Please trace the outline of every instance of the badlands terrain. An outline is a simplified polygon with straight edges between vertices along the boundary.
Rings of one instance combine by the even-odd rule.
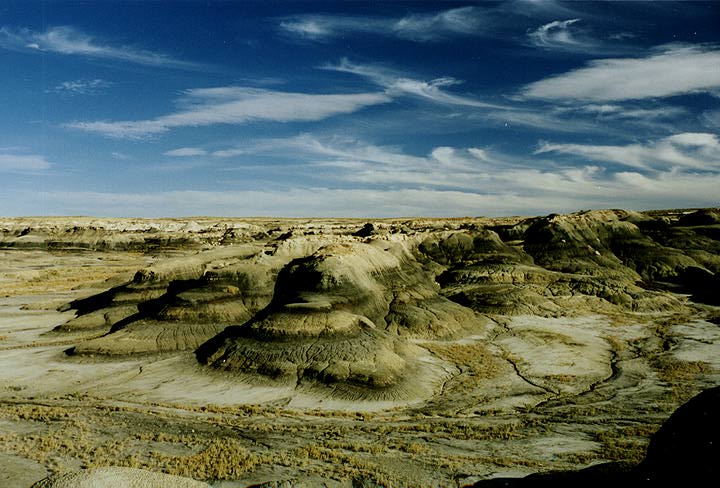
[[[491,479],[584,468],[615,461],[630,467],[644,459],[650,438],[677,408],[698,393],[720,383],[720,209],[638,212],[609,210],[526,218],[388,219],[170,219],[0,218],[0,487],[28,487],[45,478],[38,486],[82,486],[77,475],[119,480],[132,476],[172,486],[465,486]]]

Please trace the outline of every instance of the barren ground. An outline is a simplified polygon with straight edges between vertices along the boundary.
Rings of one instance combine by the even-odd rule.
[[[640,460],[650,436],[675,408],[700,390],[720,384],[720,329],[716,324],[719,308],[690,302],[687,294],[671,294],[680,305],[657,310],[624,310],[584,304],[567,313],[484,313],[473,308],[484,326],[440,338],[418,334],[407,337],[422,385],[418,394],[352,395],[329,389],[310,378],[264,377],[241,371],[225,371],[199,363],[193,348],[132,354],[65,354],[67,349],[112,336],[107,328],[48,333],[76,317],[77,310],[57,311],[74,300],[89,297],[132,280],[138,270],[224,246],[220,236],[186,248],[177,243],[107,249],[92,245],[69,250],[67,246],[7,245],[0,252],[0,486],[26,487],[50,474],[97,466],[128,466],[190,477],[224,487],[292,479],[347,487],[354,478],[384,486],[460,486],[485,478],[582,467],[607,460]],[[303,229],[309,238],[337,233],[340,227],[358,231],[363,221],[326,222],[316,228],[303,221],[252,221],[259,228]],[[453,231],[466,221],[424,222],[424,231]],[[175,220],[176,227],[162,231],[168,236],[198,232]],[[7,221],[3,224],[38,228],[39,221]],[[204,228],[222,221],[205,220],[192,223]],[[513,226],[521,219],[493,223]],[[47,242],[46,236],[31,242]]]

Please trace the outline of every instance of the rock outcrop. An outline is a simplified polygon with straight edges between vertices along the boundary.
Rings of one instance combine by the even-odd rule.
[[[455,339],[472,334],[476,339],[488,336],[496,325],[492,316],[529,314],[544,317],[606,313],[687,311],[689,303],[672,292],[685,292],[698,302],[716,303],[720,269],[720,244],[715,212],[655,214],[608,210],[524,219],[487,219],[394,221],[367,223],[258,222],[246,228],[235,222],[233,229],[245,229],[243,245],[230,238],[203,241],[209,247],[190,256],[160,260],[157,265],[138,271],[132,281],[99,294],[72,302],[67,308],[77,310],[77,316],[56,328],[54,334],[71,332],[87,338],[67,351],[76,355],[120,355],[194,351],[201,364],[226,372],[332,385],[337,389],[402,389],[411,371],[422,371],[424,350],[412,341]]]
[[[154,472],[142,469],[119,467],[102,467],[73,472],[65,474],[51,476],[33,484],[31,488],[149,488],[165,486],[171,486],[175,488],[210,488],[209,484],[184,477]]]
[[[400,245],[385,240],[369,243],[351,242],[326,246],[309,256],[292,261],[279,274],[271,304],[253,319],[242,325],[228,328],[220,335],[199,348],[197,354],[200,362],[227,371],[256,372],[273,376],[291,376],[297,380],[312,378],[339,388],[343,385],[359,385],[377,390],[401,386],[411,378],[416,382],[423,367],[418,361],[422,349],[407,342],[407,337],[446,337],[470,330],[481,332],[486,321],[469,310],[438,295],[439,288],[433,281],[434,275]]]

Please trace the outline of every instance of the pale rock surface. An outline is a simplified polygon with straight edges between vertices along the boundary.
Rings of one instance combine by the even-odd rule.
[[[67,474],[49,477],[34,484],[32,488],[158,488],[162,487],[185,488],[211,488],[209,484],[188,478],[145,470],[133,468],[119,467],[104,467],[84,470]]]

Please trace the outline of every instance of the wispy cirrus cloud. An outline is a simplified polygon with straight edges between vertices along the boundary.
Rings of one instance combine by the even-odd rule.
[[[607,55],[633,52],[634,50],[626,41],[634,37],[633,33],[623,32],[618,33],[614,32],[601,35],[596,32],[579,17],[565,20],[554,20],[535,28],[527,29],[527,45],[549,52],[558,52],[563,54],[574,53],[586,55],[591,54],[600,54]],[[604,24],[603,19],[596,19],[600,24]]]
[[[79,79],[75,80],[65,81],[55,86],[51,91],[59,94],[78,95],[90,95],[98,93],[102,89],[112,86],[112,83],[108,81],[100,79]]]
[[[580,49],[585,49],[589,46],[594,48],[594,44],[578,38],[576,33],[573,29],[574,24],[581,22],[579,18],[560,21],[556,20],[541,26],[535,29],[528,31],[528,38],[533,46],[548,49],[557,49],[567,51],[574,51]]]
[[[406,16],[396,21],[393,26],[393,31],[400,37],[420,42],[436,41],[444,39],[449,36],[464,35],[476,35],[483,31],[488,25],[488,21],[484,18],[482,10],[475,7],[461,7],[433,14],[414,14]]]
[[[129,46],[114,46],[103,42],[70,26],[59,26],[50,28],[44,32],[36,32],[29,29],[5,27],[0,28],[0,47],[6,49],[25,52],[46,52],[64,55],[79,56],[125,62],[148,66],[189,70],[200,70],[207,69],[208,65],[181,60],[165,54]]]
[[[348,34],[370,34],[395,37],[416,42],[438,42],[459,35],[477,35],[492,24],[483,13],[482,9],[470,6],[445,10],[440,12],[428,13],[418,13],[397,17],[346,16],[332,15],[302,15],[280,19],[279,28],[287,34],[309,40],[322,41]]]
[[[584,67],[537,81],[524,87],[522,94],[525,98],[551,100],[586,100],[601,102],[656,98],[716,90],[720,89],[720,50],[717,46],[699,45],[670,45],[659,48],[656,53],[640,58],[619,58],[594,60]]]
[[[451,191],[510,196],[519,194],[578,195],[591,186],[589,181],[602,170],[595,165],[539,168],[543,163],[501,153],[486,147],[461,147],[437,146],[423,156],[405,155],[399,148],[368,145],[353,140],[352,144],[338,142],[322,144],[324,154],[316,153],[320,159],[311,164],[338,170],[337,179],[357,185],[388,186],[404,188]]]
[[[558,110],[563,111],[574,111],[586,113],[609,119],[643,119],[647,120],[662,119],[669,119],[681,116],[686,114],[687,110],[681,107],[671,106],[665,106],[646,108],[634,106],[611,104],[590,104],[573,107],[559,107]]]
[[[481,5],[460,7],[431,12],[419,12],[402,15],[374,16],[313,14],[294,15],[278,19],[278,28],[283,34],[308,41],[327,42],[342,36],[369,35],[392,37],[419,43],[433,43],[446,41],[463,36],[484,37],[526,29],[528,18],[548,22],[537,30],[537,34],[531,36],[541,43],[545,43],[546,47],[577,44],[588,41],[594,43],[590,38],[586,38],[584,30],[570,25],[578,20],[549,22],[560,16],[587,16],[596,20],[603,20],[596,15],[577,10],[574,5],[546,0],[516,0],[495,4],[485,3]],[[531,34],[537,29],[530,29],[527,34]],[[564,38],[563,31],[569,33]]]
[[[207,151],[201,148],[189,147],[184,147],[166,151],[162,155],[173,157],[189,157],[204,156],[208,154]]]
[[[493,125],[513,125],[556,132],[577,133],[621,133],[616,123],[638,125],[666,130],[659,121],[678,117],[686,113],[682,108],[647,102],[636,103],[632,105],[615,103],[555,104],[549,106],[547,102],[516,98],[507,99],[500,103],[494,103],[475,96],[454,93],[450,91],[462,85],[463,81],[447,76],[423,80],[414,75],[404,73],[386,66],[356,63],[344,58],[337,63],[322,65],[321,69],[353,74],[362,77],[383,88],[386,94],[392,98],[411,97],[422,99],[429,102],[465,110],[457,114],[465,120],[483,121]],[[616,122],[612,126],[607,122]]]
[[[621,146],[613,145],[594,145],[542,143],[535,154],[554,153],[576,156],[587,160],[613,163],[643,170],[660,171],[675,169],[679,168],[720,172],[720,141],[717,135],[709,133],[681,133],[644,144],[633,144]]]
[[[398,146],[381,146],[346,137],[318,138],[311,135],[302,135],[297,137],[259,141],[243,148],[244,155],[261,154],[271,154],[276,157],[283,156],[305,166],[323,169],[323,174],[331,181],[354,185],[416,189],[466,191],[470,192],[483,191],[491,193],[513,192],[544,187],[547,191],[553,187],[548,184],[568,180],[565,191],[572,191],[571,181],[575,181],[580,175],[597,169],[567,167],[551,171],[539,170],[533,167],[538,161],[528,163],[528,159],[510,156],[486,147],[464,147],[436,146],[424,155],[407,154]]]
[[[51,167],[51,163],[42,155],[26,154],[0,153],[0,172],[25,173],[32,173],[48,169]]]
[[[322,65],[320,69],[349,73],[363,77],[385,89],[387,94],[394,97],[402,95],[414,96],[442,104],[484,108],[510,109],[502,105],[489,103],[476,98],[454,94],[447,91],[445,88],[462,84],[462,81],[451,77],[441,77],[426,81],[413,78],[391,69],[377,66],[353,63],[346,59],[342,59],[339,63]]]
[[[137,139],[161,134],[180,127],[200,127],[218,124],[241,124],[256,120],[283,122],[292,122],[315,121],[341,114],[352,113],[365,107],[388,102],[390,98],[382,93],[320,94],[284,92],[242,87],[230,86],[224,87],[185,90],[183,97],[178,101],[179,110],[151,119],[124,121],[79,121],[65,124],[65,127],[117,138]]]
[[[289,156],[296,155],[302,155],[302,162],[318,165],[348,167],[356,163],[369,164],[392,167],[422,165],[426,163],[426,158],[404,154],[399,148],[391,146],[380,146],[364,143],[354,138],[337,136],[321,139],[308,134],[304,134],[293,137],[256,140],[249,144],[247,143],[240,147],[235,147],[214,151],[212,155],[219,158],[224,158],[245,155],[262,154],[285,155]]]
[[[308,135],[273,142],[264,147],[280,152],[284,144],[293,157],[330,171],[336,181],[362,188],[387,188],[433,192],[449,191],[477,195],[486,201],[505,199],[503,204],[523,213],[536,213],[547,209],[608,208],[622,204],[631,208],[665,208],[669,202],[690,202],[694,204],[711,205],[717,200],[717,190],[712,186],[720,183],[720,142],[716,135],[703,133],[681,133],[636,147],[619,146],[606,151],[588,145],[583,152],[577,146],[544,144],[535,155],[564,151],[575,158],[566,165],[520,155],[508,155],[487,147],[468,147],[462,148],[439,146],[420,156],[407,154],[399,147],[373,145],[347,138],[318,139]],[[626,161],[625,167],[634,166],[632,170],[618,169],[618,161]],[[637,160],[626,163],[633,155]],[[588,154],[597,155],[589,159]]]

